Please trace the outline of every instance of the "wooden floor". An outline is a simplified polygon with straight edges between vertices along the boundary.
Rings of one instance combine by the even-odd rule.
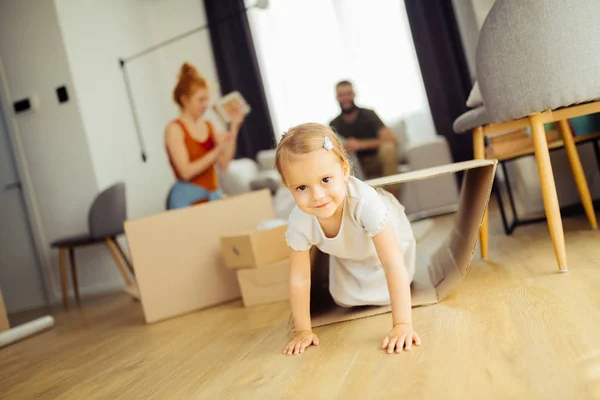
[[[237,302],[150,326],[144,325],[140,306],[123,294],[85,301],[82,310],[56,314],[56,325],[53,330],[0,350],[0,399],[172,399],[333,399],[562,399],[600,399],[600,231],[590,231],[584,218],[569,218],[565,223],[570,272],[559,275],[545,223],[520,228],[509,238],[501,232],[498,215],[491,212],[490,263],[484,263],[476,255],[466,280],[441,304],[414,309],[414,323],[424,343],[421,347],[400,355],[387,355],[378,348],[390,325],[390,314],[316,329],[322,344],[300,356],[291,357],[280,354],[287,339],[288,304],[284,303],[245,309]]]

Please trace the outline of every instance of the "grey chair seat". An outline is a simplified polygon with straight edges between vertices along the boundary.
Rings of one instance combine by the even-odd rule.
[[[59,239],[51,243],[52,248],[73,247],[80,246],[102,242],[106,240],[103,238],[94,238],[88,233],[84,233],[75,235]]]
[[[453,124],[453,128],[454,132],[459,133],[470,131],[478,127],[486,125],[493,122],[484,106],[480,106],[466,112],[460,116],[455,120]]]

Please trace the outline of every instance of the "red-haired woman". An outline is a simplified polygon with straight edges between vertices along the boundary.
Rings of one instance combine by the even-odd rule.
[[[228,132],[217,134],[212,124],[202,118],[208,107],[208,86],[206,80],[198,74],[197,70],[188,63],[184,63],[181,68],[179,79],[173,94],[175,102],[180,106],[181,112],[180,117],[167,125],[165,135],[166,150],[173,170],[177,180],[170,193],[168,201],[168,209],[182,208],[208,201],[218,200],[222,197],[215,166],[225,171],[234,156],[236,149],[237,136],[244,117],[242,112],[236,113],[233,117]]]

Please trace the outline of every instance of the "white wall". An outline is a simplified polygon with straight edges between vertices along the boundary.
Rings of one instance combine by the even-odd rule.
[[[472,81],[476,81],[475,53],[479,34],[480,25],[478,25],[478,21],[474,9],[473,4],[471,0],[452,0],[453,7],[459,29],[462,44],[470,75]]]
[[[58,292],[58,268],[57,251],[50,249],[50,243],[57,238],[84,232],[87,228],[87,210],[98,188],[70,71],[58,26],[53,1],[39,1],[34,8],[30,3],[17,0],[1,0],[0,5],[0,52],[8,85],[9,98],[13,100],[34,95],[39,99],[39,108],[37,112],[16,117],[10,116],[9,123],[13,121],[23,148],[35,195],[35,201],[40,217],[41,234],[44,244],[45,257],[49,258],[53,276],[54,292]],[[105,257],[100,249],[91,248],[78,252],[81,285],[88,288],[82,292],[103,290],[104,283],[115,267],[108,270]],[[67,103],[59,104],[54,89],[66,84],[72,99]],[[22,285],[27,286],[26,282],[15,282]]]
[[[150,45],[149,31],[145,20],[143,10],[138,1],[102,1],[56,0],[57,13],[77,94],[86,136],[89,143],[94,172],[100,188],[121,180],[126,182],[129,215],[134,218],[159,209],[156,192],[166,192],[169,175],[162,153],[155,144],[161,139],[158,129],[147,130],[161,123],[158,119],[148,121],[148,116],[156,115],[156,102],[151,101],[158,97],[158,91],[148,76],[157,76],[156,70],[150,63],[131,72],[131,78],[136,90],[135,99],[144,106],[141,118],[147,149],[148,163],[142,163],[131,112],[119,63],[119,59]],[[146,79],[146,85],[142,86],[138,84],[141,78]]]
[[[249,12],[250,25],[277,138],[292,126],[309,121],[327,123],[341,113],[335,95],[335,83],[346,78],[354,82],[357,106],[375,109],[384,122],[393,128],[403,121],[410,144],[431,140],[436,134],[411,35],[404,3],[394,0],[381,0],[376,2],[339,0],[333,1],[309,0],[301,1],[272,0],[267,10],[255,9]],[[393,44],[390,48],[390,37]]]
[[[193,63],[212,85],[213,92],[218,93],[217,80],[208,31],[194,34],[159,51],[127,63],[135,105],[138,114],[147,157],[146,164],[142,160],[136,132],[119,61],[160,42],[204,24],[206,20],[202,0],[111,0],[102,2],[89,0],[55,0],[59,23],[76,91],[85,133],[89,146],[94,175],[99,188],[104,188],[118,181],[125,181],[128,201],[128,216],[133,219],[153,214],[164,210],[167,193],[174,179],[164,148],[164,126],[178,115],[178,109],[172,99],[172,93],[181,64],[186,61]],[[106,262],[111,271],[104,281],[108,287],[118,287],[122,282],[108,258]],[[126,239],[122,238],[121,242],[126,249]]]
[[[187,61],[196,66],[200,73],[207,79],[212,99],[216,99],[220,94],[218,76],[213,56],[209,33],[208,29],[204,29],[166,46],[156,51],[155,56],[150,55],[142,57],[130,63],[132,68],[152,62],[157,59],[160,67],[160,78],[156,83],[160,85],[161,95],[159,99],[162,112],[168,120],[180,112],[173,99],[172,93],[177,81],[178,72],[182,64]],[[151,38],[153,44],[158,43],[192,30],[206,23],[206,16],[202,0],[156,0],[142,2],[146,14]],[[220,122],[210,110],[205,117],[220,125]]]
[[[125,86],[118,60],[132,55],[154,44],[199,26],[206,21],[201,0],[153,0],[102,1],[55,0],[68,58],[77,90],[86,134],[88,139],[98,186],[104,187],[123,179],[127,187],[129,217],[135,218],[163,211],[168,190],[174,179],[164,148],[164,126],[179,114],[171,97],[181,63],[187,61],[194,63],[210,82],[216,82],[217,78],[207,31],[193,35],[162,50],[127,63],[127,68],[131,81],[133,95],[148,159],[146,163],[142,162]]]
[[[90,203],[97,192],[118,181],[126,181],[129,218],[137,218],[164,210],[167,192],[174,179],[164,150],[163,131],[168,121],[178,116],[178,110],[172,100],[172,92],[180,65],[186,61],[194,63],[212,85],[213,94],[219,92],[208,31],[197,33],[152,55],[128,63],[137,110],[139,114],[148,162],[142,162],[134,125],[118,60],[131,55],[147,47],[205,23],[203,2],[195,0],[113,0],[100,2],[88,0],[68,0],[40,1],[35,6],[18,0],[0,0],[0,51],[12,100],[36,93],[41,103],[37,113],[18,118],[17,124],[40,213],[41,231],[52,270],[55,295],[59,293],[57,252],[50,249],[49,243],[59,237],[75,234],[87,230],[87,213]],[[80,284],[83,294],[114,290],[122,286],[122,281],[106,249],[99,246],[77,250]],[[67,86],[72,100],[62,106],[57,103],[54,89],[61,85]]]
[[[495,2],[495,0],[469,0],[472,2],[474,11],[479,29],[480,29],[487,15]]]

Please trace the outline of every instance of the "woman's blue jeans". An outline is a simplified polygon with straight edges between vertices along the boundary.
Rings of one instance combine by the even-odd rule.
[[[177,180],[171,190],[168,201],[168,208],[169,210],[173,209],[186,208],[201,200],[215,201],[221,199],[223,195],[222,191],[220,188],[214,191],[209,191],[199,186],[189,182]]]

